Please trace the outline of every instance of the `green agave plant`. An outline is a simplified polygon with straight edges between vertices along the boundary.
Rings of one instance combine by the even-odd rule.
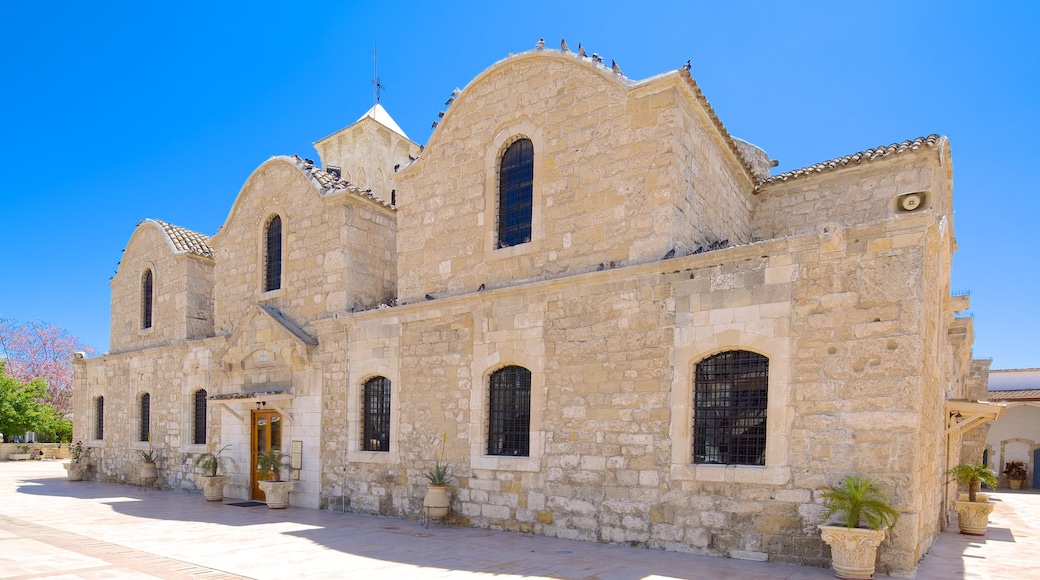
[[[823,516],[825,520],[837,514],[841,525],[848,528],[860,527],[861,521],[865,521],[868,529],[879,530],[894,524],[900,514],[890,506],[887,499],[875,482],[864,477],[856,475],[845,476],[840,485],[823,487],[821,496],[825,501],[826,510]]]
[[[448,465],[441,465],[438,460],[432,469],[431,469],[424,474],[431,485],[447,485],[451,482],[452,477],[448,472]]]
[[[977,492],[981,489],[981,484],[985,484],[990,487],[995,488],[998,484],[994,471],[984,464],[960,464],[947,472],[947,475],[955,480],[960,484],[964,484],[968,485],[969,497],[969,502],[975,502]]]

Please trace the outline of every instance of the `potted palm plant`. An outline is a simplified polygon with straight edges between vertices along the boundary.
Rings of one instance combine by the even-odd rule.
[[[158,474],[156,466],[156,462],[161,460],[161,455],[150,449],[146,451],[142,450],[137,450],[142,460],[142,464],[139,471],[139,481],[142,486],[152,486],[158,479]]]
[[[1022,488],[1024,482],[1027,478],[1027,474],[1023,461],[1006,462],[1003,474],[1008,478],[1009,487],[1013,490],[1017,490]]]
[[[196,476],[196,480],[203,489],[203,495],[207,501],[221,501],[223,497],[223,489],[229,478],[223,474],[228,463],[235,463],[232,459],[222,454],[230,447],[226,445],[218,449],[201,454],[195,458],[194,465],[202,470],[202,474]]]
[[[285,509],[288,504],[288,495],[293,487],[293,481],[281,481],[282,470],[290,472],[292,468],[288,461],[289,455],[282,453],[276,449],[271,449],[265,453],[257,456],[258,485],[263,492],[269,509]]]
[[[70,461],[63,464],[68,474],[68,481],[81,481],[86,477],[90,469],[91,449],[83,445],[82,441],[78,441],[69,447]]]
[[[988,496],[980,498],[983,494],[978,493],[982,483],[992,487],[996,487],[997,481],[995,474],[989,467],[983,464],[960,464],[946,473],[960,484],[964,484],[968,486],[967,500],[957,499],[954,503],[954,508],[958,515],[958,522],[961,534],[981,536],[985,534],[988,524],[988,517],[995,507],[993,503],[988,501]]]
[[[820,496],[825,502],[824,520],[837,516],[836,522],[819,526],[822,538],[832,549],[832,566],[838,578],[851,579],[873,579],[876,560],[877,548],[885,537],[885,530],[896,522],[900,514],[889,505],[887,498],[876,483],[865,477],[857,475],[846,475],[840,485],[824,487]]]

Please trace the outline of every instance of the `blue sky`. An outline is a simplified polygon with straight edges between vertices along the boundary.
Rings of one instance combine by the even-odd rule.
[[[692,73],[730,132],[765,149],[784,171],[933,132],[950,137],[954,164],[955,234],[960,248],[954,260],[953,290],[971,292],[976,334],[975,357],[994,359],[993,368],[1040,367],[1035,332],[1040,326],[1037,280],[1040,265],[1033,236],[1040,205],[1036,174],[1040,152],[1040,3],[1028,2],[901,2],[552,2],[496,3],[455,1],[413,5],[403,2],[181,2],[159,7],[143,2],[0,2],[0,198],[4,240],[0,316],[62,325],[100,351],[108,350],[109,281],[138,220],[156,218],[212,235],[221,226],[243,183],[254,169],[272,155],[295,154],[316,159],[311,143],[352,123],[372,105],[373,45],[378,42],[383,104],[411,139],[424,144],[447,96],[500,58],[532,48],[540,36],[555,48],[562,36],[619,63],[628,78],[645,79],[692,60]]]

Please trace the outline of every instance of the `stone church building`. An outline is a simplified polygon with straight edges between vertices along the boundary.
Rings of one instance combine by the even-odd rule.
[[[962,420],[978,414],[966,397],[984,364],[972,360],[967,298],[949,293],[954,238],[950,146],[935,134],[771,176],[767,152],[730,135],[686,68],[635,82],[592,59],[559,50],[532,50],[495,62],[456,95],[425,146],[412,142],[378,103],[354,124],[315,143],[320,162],[277,155],[248,175],[218,233],[209,236],[149,218],[132,232],[112,287],[110,352],[75,362],[75,433],[94,450],[96,479],[136,482],[140,449],[160,452],[160,486],[194,490],[194,456],[226,445],[233,460],[226,498],[263,498],[256,484],[255,455],[272,447],[293,456],[292,506],[417,518],[425,490],[424,472],[440,459],[454,477],[448,523],[737,558],[829,566],[829,551],[818,532],[819,488],[858,472],[880,481],[902,515],[879,554],[879,571],[910,575],[948,519],[951,488],[942,473],[960,459]]]

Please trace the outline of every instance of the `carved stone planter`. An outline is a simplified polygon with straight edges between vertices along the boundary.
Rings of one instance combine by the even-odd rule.
[[[91,465],[84,463],[75,463],[70,462],[62,464],[67,471],[68,481],[80,481],[84,479],[88,473]]]
[[[1008,479],[1010,489],[1015,490],[1020,490],[1023,486],[1024,480],[1018,479]]]
[[[988,502],[989,498],[988,494],[984,493],[976,493],[976,502]],[[960,501],[969,501],[969,493],[959,493],[957,499]]]
[[[874,577],[877,548],[885,537],[885,530],[874,530],[859,528],[850,528],[839,526],[820,525],[822,539],[831,547],[832,555],[832,565],[836,577],[846,579],[863,579],[868,580]]]
[[[204,498],[208,501],[222,501],[223,497],[223,490],[228,480],[228,476],[206,476],[196,475],[196,482],[202,487]]]
[[[31,459],[31,454],[27,453],[11,453],[7,456],[9,461],[25,461]]]
[[[293,487],[293,482],[271,481],[259,481],[258,486],[264,492],[267,504],[269,509],[285,509],[288,504],[288,495]]]
[[[978,501],[974,502],[962,501],[954,501],[954,508],[958,515],[958,520],[960,532],[967,535],[984,536],[988,526],[988,518],[996,505],[992,503]]]

